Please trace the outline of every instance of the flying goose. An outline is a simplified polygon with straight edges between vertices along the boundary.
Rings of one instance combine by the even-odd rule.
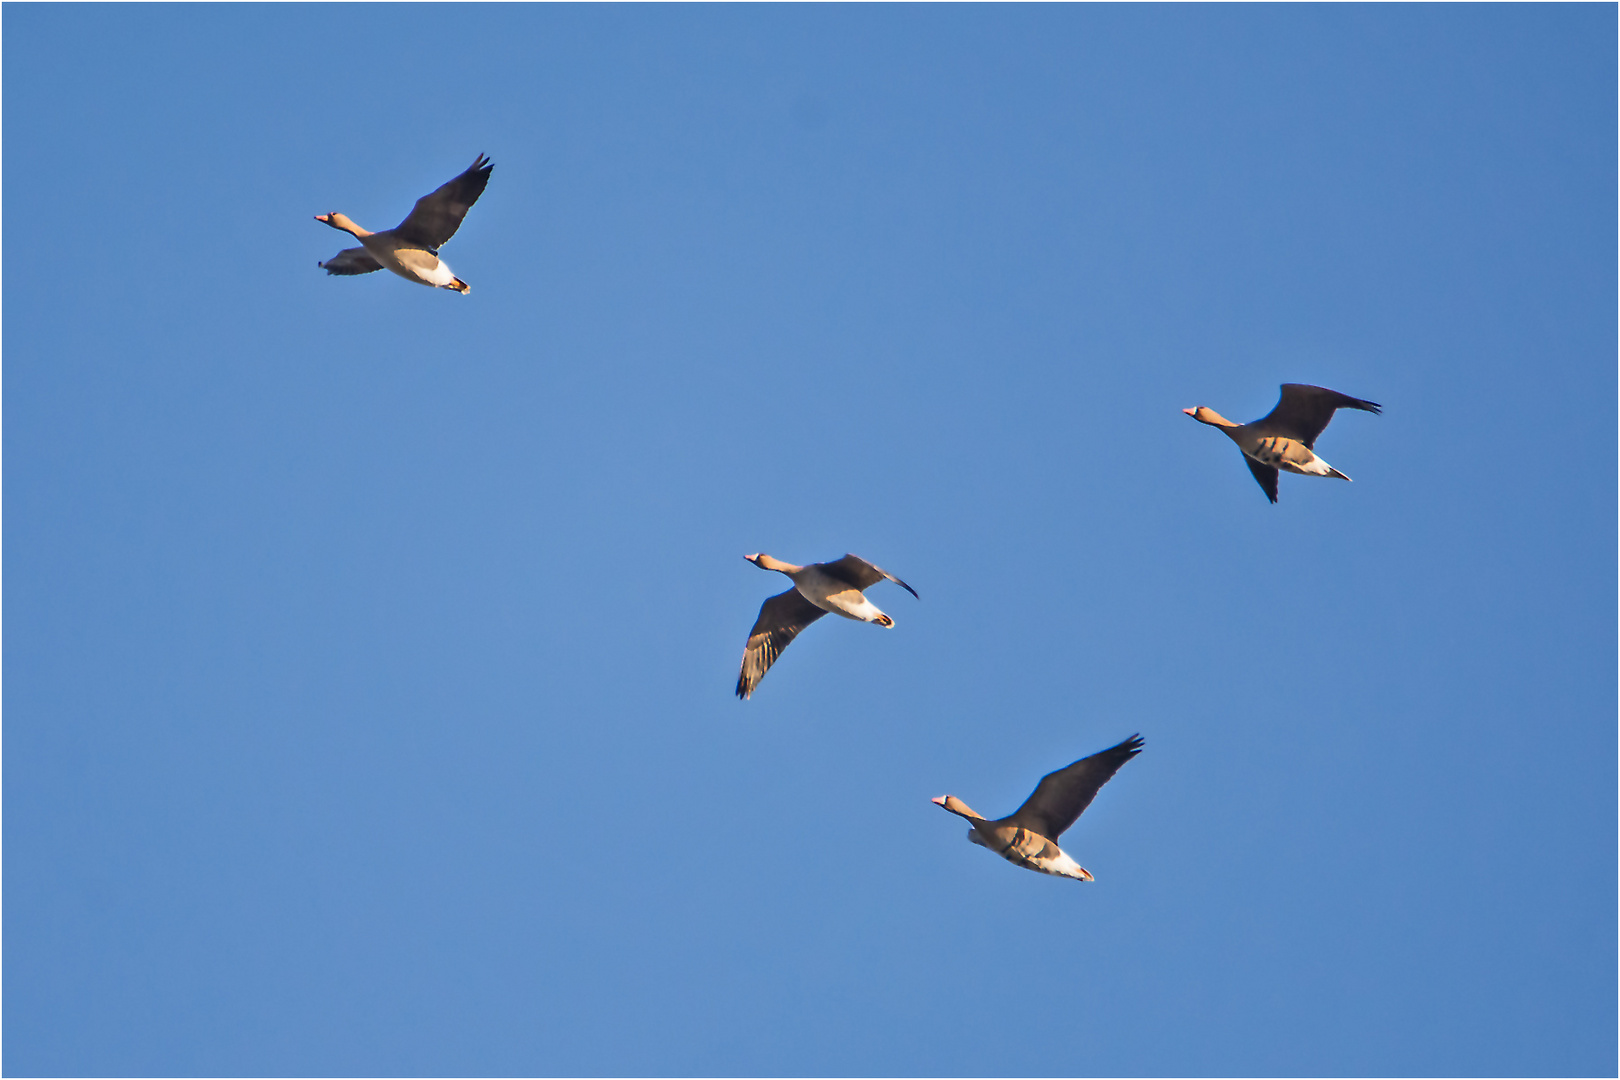
[[[1302,384],[1282,384],[1279,404],[1266,416],[1248,424],[1239,425],[1226,419],[1208,407],[1200,406],[1182,410],[1199,421],[1219,428],[1238,445],[1250,470],[1272,503],[1278,502],[1278,468],[1294,473],[1351,480],[1314,453],[1314,443],[1331,420],[1336,409],[1351,408],[1377,413],[1381,413],[1381,405],[1320,387]]]
[[[417,201],[411,213],[395,229],[374,233],[361,228],[343,214],[335,212],[316,216],[316,220],[357,237],[363,246],[343,250],[329,260],[316,264],[332,275],[360,275],[386,268],[410,281],[429,286],[446,288],[465,294],[471,290],[438,257],[439,248],[453,237],[469,209],[485,190],[493,165],[482,153],[466,171]]]
[[[1059,848],[1055,839],[1074,823],[1092,801],[1100,788],[1128,761],[1142,750],[1143,739],[1137,734],[1119,744],[1046,775],[1025,802],[1012,814],[996,821],[985,820],[954,795],[938,796],[931,801],[973,823],[967,839],[996,853],[1016,865],[1047,874],[1090,882],[1094,876]]]
[[[850,553],[836,561],[799,566],[757,553],[744,557],[761,568],[780,572],[792,579],[794,587],[765,601],[748,639],[735,692],[740,699],[748,699],[776,658],[803,629],[829,612],[854,620],[875,623],[891,629],[895,622],[863,595],[865,589],[887,578],[917,597],[915,590],[899,578]]]

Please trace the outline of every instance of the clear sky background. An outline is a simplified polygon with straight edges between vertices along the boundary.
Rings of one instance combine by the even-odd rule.
[[[10,1074],[1254,1074],[1610,1074],[1616,1066],[1616,10],[1612,5],[1361,7],[119,7],[7,5],[4,15],[4,1070]],[[1012,811],[1043,773],[1141,731],[1147,744],[1063,840],[1096,883],[1038,877],[975,847],[930,797],[951,792],[992,816]],[[872,590],[894,631],[827,618],[792,645],[749,703],[731,696],[745,637],[763,599],[787,583],[741,560],[755,550],[800,563],[860,553],[915,585]],[[348,239],[312,219],[334,209],[381,230],[483,151],[496,161],[490,186],[444,254],[471,295],[317,270]],[[1241,422],[1268,412],[1283,381],[1313,382],[1385,404],[1385,416],[1341,412],[1317,446],[1354,484],[1288,476],[1271,507],[1229,441],[1179,411],[1203,403]]]

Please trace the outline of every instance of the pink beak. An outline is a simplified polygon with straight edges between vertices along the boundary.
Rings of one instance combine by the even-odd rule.
[[[930,800],[934,803],[943,807],[945,804],[946,798],[944,795],[939,797],[935,797]]]
[[[1181,411],[1190,416],[1195,416],[1196,412],[1196,408],[1186,408]]]

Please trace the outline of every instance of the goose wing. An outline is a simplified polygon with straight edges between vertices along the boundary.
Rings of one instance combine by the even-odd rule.
[[[1276,467],[1263,464],[1243,453],[1243,459],[1271,502],[1275,504],[1278,500],[1278,475],[1279,471]]]
[[[1314,449],[1314,441],[1328,425],[1338,408],[1352,408],[1377,413],[1381,413],[1381,405],[1321,387],[1303,384],[1282,384],[1279,404],[1266,417],[1247,426],[1262,430],[1264,434],[1281,435],[1299,440],[1308,448]]]
[[[1140,752],[1144,742],[1138,734],[1113,747],[1087,757],[1045,776],[1022,806],[1004,821],[1010,824],[1016,824],[1053,841],[1072,824],[1090,804],[1098,791],[1126,762]]]
[[[468,211],[484,191],[493,167],[488,158],[481,154],[468,169],[430,194],[418,200],[412,212],[394,231],[400,238],[434,252],[455,234]]]
[[[368,273],[382,269],[382,265],[362,247],[355,247],[340,251],[337,255],[324,262],[318,262],[318,267],[326,269],[330,275],[356,275]]]
[[[859,557],[852,554],[847,554],[842,558],[832,562],[818,564],[821,570],[829,575],[845,582],[862,591],[882,580],[888,580],[899,585],[916,597],[916,591],[904,581]]]
[[[806,627],[827,613],[813,604],[793,587],[785,592],[771,597],[764,602],[748,639],[737,683],[736,694],[740,699],[747,699],[783,650]]]

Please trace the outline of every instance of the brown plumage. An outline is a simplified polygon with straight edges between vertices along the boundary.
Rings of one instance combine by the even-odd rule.
[[[1093,875],[1060,849],[1055,840],[1077,820],[1101,788],[1125,763],[1141,751],[1144,741],[1138,734],[1111,748],[1089,756],[1043,777],[1034,791],[1015,812],[999,820],[986,820],[954,795],[939,796],[931,801],[971,822],[968,838],[1018,865],[1042,873],[1087,881],[1093,880]]]
[[[748,638],[735,690],[739,699],[747,699],[783,650],[806,627],[828,612],[858,621],[873,622],[890,629],[895,622],[863,596],[865,589],[885,579],[897,583],[917,597],[916,591],[895,576],[852,554],[831,562],[797,566],[761,553],[744,557],[763,569],[781,572],[794,581],[794,588],[766,599]]]
[[[386,268],[415,283],[451,289],[464,294],[471,288],[454,276],[438,257],[439,248],[453,237],[469,210],[486,188],[493,166],[481,153],[472,165],[460,175],[418,200],[409,216],[396,228],[375,234],[361,228],[341,213],[318,215],[315,219],[361,239],[361,247],[345,249],[329,260],[316,264],[334,275],[359,275]]]
[[[1272,503],[1278,502],[1278,469],[1299,474],[1351,479],[1314,453],[1314,444],[1339,407],[1381,413],[1381,405],[1317,386],[1302,384],[1282,384],[1280,401],[1268,415],[1249,424],[1237,425],[1204,405],[1182,410],[1202,423],[1219,428],[1238,445],[1251,472]]]

